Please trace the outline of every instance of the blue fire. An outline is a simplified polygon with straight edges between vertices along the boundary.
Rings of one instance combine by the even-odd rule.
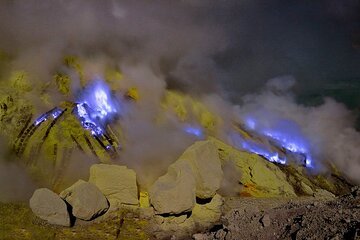
[[[42,123],[46,121],[50,118],[52,117],[54,120],[58,118],[58,117],[65,111],[59,108],[55,108],[51,110],[50,111],[45,113],[41,115],[35,120],[34,125],[34,126],[38,126]]]
[[[102,80],[97,79],[84,88],[79,95],[76,106],[74,110],[75,113],[78,117],[83,127],[91,131],[92,135],[96,136],[100,136],[104,134],[107,125],[115,119],[120,116],[121,110],[121,106],[119,100],[112,94],[109,86]]]
[[[231,144],[236,147],[255,154],[262,156],[269,161],[282,164],[286,164],[287,162],[286,156],[279,156],[279,153],[270,149],[269,147],[264,144],[261,144],[251,140],[246,140],[238,133],[234,131],[229,134],[230,138]]]
[[[185,125],[184,128],[183,128],[186,133],[193,135],[199,138],[203,138],[204,136],[203,129],[200,127],[192,125]]]
[[[310,146],[309,142],[302,132],[299,125],[294,122],[290,120],[280,120],[274,121],[274,124],[262,124],[257,121],[251,117],[247,117],[244,122],[248,130],[252,131],[263,137],[264,137],[279,147],[283,148],[290,156],[297,155],[301,157],[295,157],[296,159],[303,158],[304,163],[306,167],[313,167],[313,162],[312,157],[310,151]],[[259,154],[264,156],[271,162],[270,158],[263,155],[265,154]],[[255,149],[252,146],[251,149]]]

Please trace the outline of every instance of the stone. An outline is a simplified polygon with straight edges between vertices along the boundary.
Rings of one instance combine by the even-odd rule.
[[[150,188],[149,192],[150,202],[154,208],[157,214],[177,214],[185,212],[191,211],[195,204],[196,195],[195,194],[195,178],[188,162],[182,161],[178,161],[173,164],[169,166],[168,171],[165,175],[161,176]]]
[[[209,239],[207,235],[202,233],[195,233],[197,234],[193,234],[192,238],[195,240],[208,240]]]
[[[199,198],[205,199],[213,197],[218,189],[219,189],[223,178],[223,173],[221,163],[219,156],[218,151],[215,145],[210,141],[197,141],[184,152],[181,156],[178,161],[185,161],[189,162],[192,170],[195,177],[196,185],[196,196]]]
[[[222,213],[222,209],[221,208],[224,202],[223,198],[220,195],[216,194],[209,203],[201,205],[202,204],[196,204],[194,208],[193,209],[191,217],[197,225],[198,226],[204,228],[201,230],[206,230],[210,228],[216,223],[219,221]]]
[[[89,182],[97,186],[100,190],[106,197],[110,203],[110,208],[115,208],[121,206],[122,204],[131,205],[138,205],[138,192],[136,180],[136,174],[133,170],[129,169],[125,166],[114,165],[106,164],[93,164],[90,169],[90,175]]]
[[[317,198],[318,199],[322,199],[327,200],[325,199],[331,200],[337,197],[332,193],[324,189],[316,189],[313,195],[313,197]]]
[[[171,239],[168,237],[173,235],[178,239],[191,239],[191,237],[194,232],[196,225],[193,219],[191,218],[187,218],[186,215],[164,217],[157,215],[154,220],[157,224],[156,225],[152,225],[152,229],[151,230],[156,239]]]
[[[261,218],[260,222],[262,223],[263,227],[267,227],[271,225],[271,220],[268,214],[266,214]]]
[[[68,212],[66,203],[55,193],[50,190],[46,188],[41,188],[34,191],[29,203],[32,210],[35,215],[44,220],[45,220],[51,224],[54,224],[64,226],[70,226],[71,224],[70,220],[70,216]]]
[[[300,185],[303,192],[308,195],[311,196],[314,194],[314,193],[310,186],[305,183],[306,182],[301,181]]]
[[[83,180],[79,180],[70,187],[66,189],[60,193],[60,197],[64,199],[68,203],[72,206],[72,214],[76,217],[83,220],[90,220],[106,212],[109,207],[109,204],[107,200],[100,190],[93,184]]]
[[[212,141],[218,149],[220,158],[223,165],[230,161],[232,161],[236,167],[241,173],[241,177],[239,180],[243,186],[243,187],[240,193],[241,196],[268,197],[276,197],[280,196],[293,197],[297,196],[293,187],[287,180],[286,174],[277,166],[273,163],[266,160],[261,156],[243,151],[238,150],[224,143],[217,139],[210,137],[210,141]]]

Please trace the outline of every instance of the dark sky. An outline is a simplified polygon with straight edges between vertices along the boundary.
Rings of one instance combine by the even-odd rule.
[[[123,0],[119,1],[62,1],[42,2],[30,1],[2,1],[0,9],[0,49],[21,57],[17,62],[24,65],[34,62],[32,69],[47,77],[42,71],[46,68],[50,73],[64,54],[90,53],[98,51],[117,60],[127,58],[147,59],[153,66],[157,66],[167,77],[168,86],[182,87],[189,91],[202,91],[206,93],[218,88],[213,85],[220,86],[233,102],[238,102],[243,94],[260,90],[268,79],[283,75],[293,75],[297,80],[296,92],[304,99],[327,95],[333,95],[353,108],[360,105],[360,98],[356,97],[360,87],[360,0],[354,0],[222,0],[140,1]]]
[[[226,81],[226,87],[231,90],[233,99],[237,99],[240,91],[257,89],[267,79],[281,75],[291,74],[298,80],[298,92],[302,94],[333,94],[335,88],[343,88],[342,94],[348,94],[353,95],[354,87],[360,92],[360,6],[359,1],[343,0],[345,1],[253,1],[244,5],[236,7],[223,6],[214,17],[228,24],[224,25],[231,34],[231,47],[216,57],[217,61],[226,71],[229,75]],[[247,79],[244,88],[244,82],[240,79]],[[359,99],[353,99],[360,105]],[[344,89],[348,87],[348,93]]]

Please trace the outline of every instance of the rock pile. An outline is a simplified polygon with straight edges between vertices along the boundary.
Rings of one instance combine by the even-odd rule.
[[[135,172],[122,166],[101,164],[96,164],[91,167],[89,182],[80,180],[68,188],[63,191],[58,195],[50,190],[45,188],[37,189],[30,200],[30,206],[35,215],[50,223],[65,226],[70,226],[73,224],[72,219],[79,219],[88,221],[92,220],[108,211],[110,206],[114,208],[123,204],[134,205],[138,205],[137,189]]]
[[[331,199],[337,191],[347,186],[339,184],[335,185],[323,178],[316,178],[308,177],[302,170],[289,166],[281,166],[267,161],[257,155],[237,150],[214,138],[210,138],[205,141],[198,141],[191,146],[172,164],[168,168],[167,173],[157,179],[147,191],[138,192],[136,177],[136,173],[124,166],[104,164],[91,165],[89,181],[80,180],[58,195],[47,189],[37,189],[30,201],[30,206],[36,215],[52,224],[71,226],[71,219],[75,218],[89,221],[101,215],[105,219],[112,214],[103,214],[114,212],[121,208],[137,212],[140,219],[146,219],[149,231],[156,239],[166,239],[170,236],[187,237],[192,235],[195,231],[207,231],[220,222],[226,207],[224,203],[226,195],[221,196],[224,182],[229,181],[227,166],[231,166],[238,174],[232,176],[235,189],[241,189],[236,192],[238,197],[292,197],[303,196]],[[264,229],[271,225],[273,215],[262,215],[258,221]]]

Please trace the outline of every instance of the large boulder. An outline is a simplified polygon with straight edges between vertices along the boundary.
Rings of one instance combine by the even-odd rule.
[[[162,214],[166,213],[173,214],[178,214],[183,212],[190,211],[194,206],[196,198],[195,191],[195,178],[193,174],[192,170],[188,162],[184,161],[178,161],[168,167],[168,172],[163,176],[158,179],[151,187],[149,193],[151,203],[158,214]]]
[[[241,173],[241,177],[239,181],[243,186],[240,195],[244,196],[267,197],[286,196],[290,197],[297,196],[293,187],[289,182],[285,173],[275,164],[266,160],[261,156],[243,151],[238,150],[214,138],[209,139],[215,144],[218,149],[220,158],[224,166],[229,161],[233,162],[236,167]]]
[[[94,184],[86,182],[82,180],[78,180],[76,183],[67,189],[60,193],[60,197],[64,199],[68,203],[72,206],[72,214],[76,217],[83,220],[90,220],[104,213],[109,207],[108,201],[102,193]]]
[[[48,189],[44,188],[41,188],[36,190],[30,200],[30,207],[35,215],[48,222],[52,224],[60,225],[65,226],[70,226],[71,222],[70,221],[70,217],[68,212],[66,203],[55,193]]]
[[[196,180],[196,196],[203,199],[210,198],[214,196],[216,192],[220,187],[223,178],[223,174],[221,162],[216,146],[210,141],[198,141],[188,148],[182,155],[178,161],[187,161],[190,165]]]
[[[129,169],[125,166],[114,165],[106,164],[93,164],[90,169],[90,175],[89,182],[97,186],[100,190],[106,197],[109,201],[112,207],[118,207],[123,204],[134,205],[138,205],[138,192],[136,180],[136,174],[133,170]]]

